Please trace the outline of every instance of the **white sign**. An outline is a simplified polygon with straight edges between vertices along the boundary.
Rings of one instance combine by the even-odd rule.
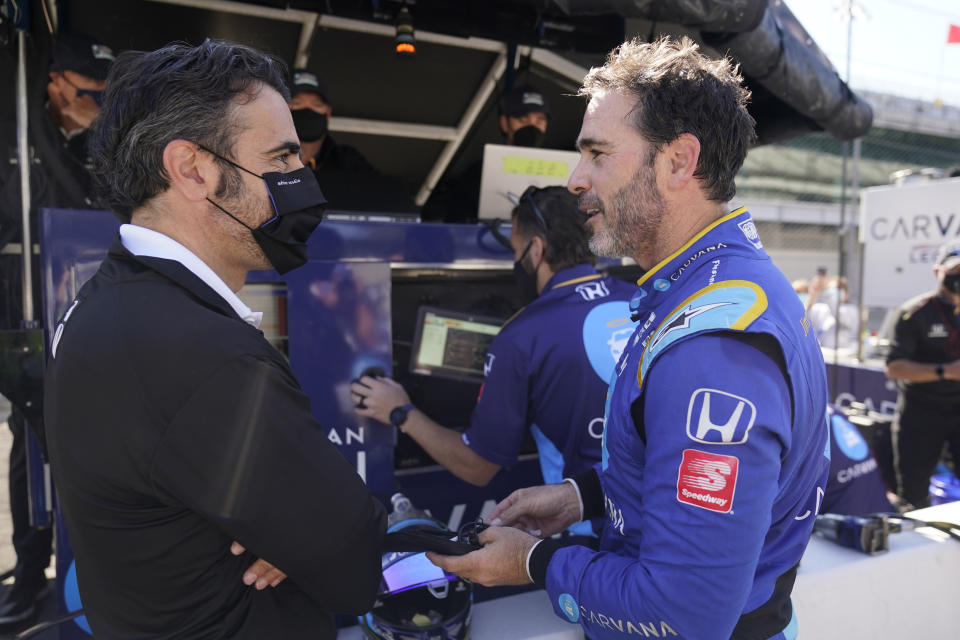
[[[496,218],[509,220],[512,210],[525,190],[532,185],[539,187],[556,186],[565,186],[579,159],[578,152],[502,145],[485,144],[484,149],[478,216],[481,220]]]
[[[862,190],[860,218],[860,240],[864,243],[863,288],[864,304],[870,306],[895,307],[912,297],[936,288],[936,281],[932,270],[939,248],[943,243],[960,240],[960,177],[907,185],[873,187]]]

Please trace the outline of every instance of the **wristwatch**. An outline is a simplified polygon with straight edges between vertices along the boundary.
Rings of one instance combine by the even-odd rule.
[[[935,365],[935,371],[937,376],[940,381],[945,380],[944,370],[944,366],[941,362]]]
[[[391,410],[389,417],[390,423],[395,427],[399,429],[404,424],[407,419],[409,411],[413,410],[416,407],[412,404],[404,404],[406,405],[399,406]]]

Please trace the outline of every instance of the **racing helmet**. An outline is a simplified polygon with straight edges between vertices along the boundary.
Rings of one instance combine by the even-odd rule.
[[[432,564],[423,552],[389,552],[382,556],[382,579],[376,600],[371,610],[357,619],[365,637],[371,640],[467,640],[470,631],[473,584]],[[409,500],[401,494],[395,494],[392,499],[394,510],[388,518],[388,533],[410,528],[438,529],[450,533],[450,537],[455,537],[457,533],[449,532],[444,525],[427,514],[412,507]]]

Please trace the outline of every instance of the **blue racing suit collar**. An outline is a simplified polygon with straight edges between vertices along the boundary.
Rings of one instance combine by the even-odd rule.
[[[679,282],[687,271],[697,262],[709,259],[709,254],[719,249],[723,249],[725,253],[758,253],[765,255],[764,251],[751,216],[745,207],[741,207],[712,222],[679,248],[646,272],[637,282],[638,287],[630,303],[631,312],[636,316],[643,307],[651,305],[658,294],[666,291]]]

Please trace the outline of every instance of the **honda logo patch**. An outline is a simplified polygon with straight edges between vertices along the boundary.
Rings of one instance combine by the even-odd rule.
[[[486,355],[484,365],[484,377],[488,377],[490,375],[495,359],[495,355],[488,352]]]
[[[701,388],[694,391],[690,399],[687,416],[687,434],[690,439],[705,444],[741,444],[747,441],[749,432],[756,418],[756,408],[753,403],[742,397],[716,389]]]
[[[722,513],[731,512],[738,471],[739,459],[734,456],[720,455],[692,449],[685,449],[679,470],[677,485],[677,498],[679,502]]]
[[[609,296],[609,291],[608,289],[603,281],[595,281],[578,285],[575,289],[585,301],[590,301]]]

